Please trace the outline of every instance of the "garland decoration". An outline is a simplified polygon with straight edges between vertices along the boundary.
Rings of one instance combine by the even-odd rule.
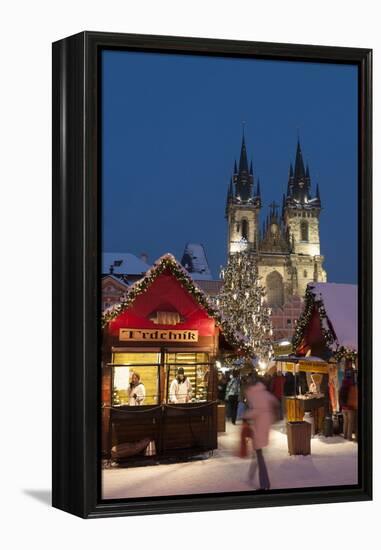
[[[341,346],[334,354],[335,359],[339,362],[343,359],[348,359],[352,361],[352,362],[356,362],[358,354],[357,351]]]
[[[325,345],[331,349],[335,344],[338,345],[335,333],[326,312],[323,301],[316,296],[313,291],[313,286],[308,285],[306,290],[305,299],[305,308],[298,321],[295,330],[292,341],[293,350],[295,354],[302,341],[306,330],[310,321],[315,308],[318,311],[321,329]],[[340,348],[333,351],[333,355],[336,360],[339,361],[344,358],[355,360],[357,356],[357,352],[342,346]]]
[[[216,324],[222,331],[227,341],[242,353],[249,353],[250,347],[244,336],[236,332],[227,320],[204,292],[195,283],[189,274],[177,261],[172,254],[167,253],[158,259],[155,263],[146,273],[144,277],[136,282],[131,286],[126,294],[121,297],[120,302],[106,309],[102,315],[102,328],[104,328],[123,312],[131,307],[138,296],[145,293],[149,287],[160,275],[166,271],[170,272],[178,281],[181,285],[196,301],[207,313],[210,317],[214,318]]]

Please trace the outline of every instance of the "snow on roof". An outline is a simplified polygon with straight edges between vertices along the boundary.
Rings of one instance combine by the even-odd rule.
[[[194,280],[212,280],[212,275],[207,260],[205,250],[203,245],[199,243],[187,243],[183,255],[181,262],[182,266],[186,268]]]
[[[338,345],[357,351],[358,347],[358,307],[357,302],[358,290],[357,285],[349,284],[327,283],[310,283],[308,287],[314,295],[316,301],[322,300],[327,316],[334,330],[337,340]]]
[[[191,285],[193,297],[196,299],[200,306],[204,308],[208,315],[214,318],[218,326],[220,326],[227,342],[229,342],[241,349],[248,349],[248,345],[246,337],[242,334],[236,331],[231,325],[229,320],[225,318],[215,306],[210,298],[192,279],[188,272],[175,258],[172,254],[168,253],[160,257],[147,272],[144,277],[132,284],[129,288],[129,292],[117,303],[112,305],[103,311],[102,316],[102,324],[105,326],[126,309],[130,307],[143,288],[148,289],[144,286],[147,279],[152,283],[154,279],[166,270],[170,268],[171,273],[178,279],[181,285],[190,293],[190,288],[186,283]],[[179,280],[183,277],[185,281]]]
[[[110,279],[125,287],[129,287],[129,283],[127,281],[120,277],[116,276],[112,274],[104,274],[102,277],[102,282],[104,282],[107,280],[105,279]]]
[[[151,266],[146,263],[133,254],[129,253],[105,252],[102,255],[102,274],[110,274],[110,266],[113,266],[113,274],[136,275],[144,274]]]
[[[200,288],[210,296],[215,296],[220,292],[221,288],[223,285],[223,280],[197,280],[197,283]]]

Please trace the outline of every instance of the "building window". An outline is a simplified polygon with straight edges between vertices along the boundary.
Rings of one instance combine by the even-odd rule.
[[[287,326],[290,326],[291,324],[291,319],[287,319]]]
[[[248,240],[248,225],[249,225],[247,220],[245,219],[243,219],[242,222],[242,237],[247,240]]]
[[[308,275],[307,270],[304,270],[304,277],[307,277]]]
[[[300,224],[301,240],[302,241],[308,241],[308,223],[306,220],[302,220]]]

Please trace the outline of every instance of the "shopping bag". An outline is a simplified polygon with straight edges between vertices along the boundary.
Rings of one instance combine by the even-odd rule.
[[[252,431],[249,425],[245,422],[246,423],[243,423],[241,430],[240,439],[239,458],[246,458],[248,455],[248,439],[253,437],[252,436]]]

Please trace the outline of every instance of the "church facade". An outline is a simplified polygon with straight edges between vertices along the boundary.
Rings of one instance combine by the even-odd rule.
[[[301,308],[307,284],[311,282],[324,282],[328,279],[323,266],[324,257],[321,255],[319,221],[322,206],[318,186],[313,194],[309,169],[304,163],[301,147],[298,139],[294,165],[290,165],[288,177],[287,193],[283,195],[281,207],[274,202],[270,205],[264,223],[260,221],[262,206],[260,184],[259,179],[255,178],[252,163],[248,164],[245,136],[243,134],[239,163],[234,165],[234,172],[228,187],[226,205],[227,233],[227,251],[228,255],[244,250],[248,250],[257,256],[259,273],[262,285],[266,288],[267,303],[273,310],[274,316],[278,315],[292,303],[295,305],[299,297]],[[295,320],[291,319],[291,325],[294,326]]]

